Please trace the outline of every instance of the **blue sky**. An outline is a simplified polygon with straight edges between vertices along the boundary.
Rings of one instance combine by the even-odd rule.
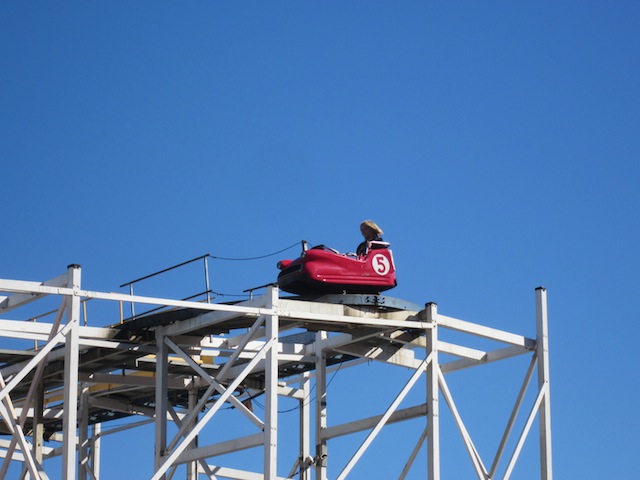
[[[394,250],[400,285],[389,294],[417,303],[438,302],[440,313],[531,336],[535,335],[534,287],[545,285],[549,298],[554,472],[557,478],[631,478],[640,472],[637,455],[632,454],[640,424],[637,411],[638,363],[634,341],[639,335],[639,210],[640,4],[629,1],[583,2],[249,2],[3,2],[0,6],[0,137],[2,222],[0,278],[45,280],[61,274],[71,262],[82,264],[85,289],[116,292],[121,283],[205,253],[226,257],[253,257],[282,249],[302,239],[351,252],[360,241],[359,221],[372,217],[383,229]],[[275,280],[275,257],[261,262],[214,262],[214,291],[235,292]],[[464,376],[456,385],[469,411],[469,429],[482,437],[486,429],[473,423],[475,400],[505,378],[493,373],[482,384]],[[444,452],[443,468],[453,478],[466,478],[453,470],[457,453]],[[104,462],[106,479],[125,474],[121,462]],[[141,455],[139,475],[144,476],[153,461]],[[105,443],[105,460],[116,454],[119,446]],[[511,386],[519,382],[519,373],[505,376]],[[524,467],[513,478],[532,478]],[[357,478],[376,478],[364,468]],[[349,373],[336,375],[349,387]],[[113,324],[112,318],[100,318],[95,324]]]

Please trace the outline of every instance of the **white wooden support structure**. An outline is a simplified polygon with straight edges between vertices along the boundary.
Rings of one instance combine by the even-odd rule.
[[[147,459],[152,480],[175,478],[185,473],[188,480],[199,478],[337,480],[358,478],[366,464],[377,461],[368,454],[371,446],[385,435],[387,425],[414,421],[416,435],[397,467],[397,478],[423,478],[434,480],[445,477],[447,447],[441,441],[441,413],[447,408],[455,423],[475,476],[481,479],[506,479],[517,475],[521,452],[532,431],[539,430],[540,480],[552,480],[549,338],[546,289],[536,289],[536,338],[531,338],[441,314],[434,302],[423,307],[382,307],[376,303],[344,303],[280,297],[277,287],[269,286],[263,295],[235,304],[215,304],[81,289],[81,268],[72,264],[65,274],[46,282],[0,280],[0,353],[5,362],[0,364],[0,477],[9,478],[15,471],[33,478],[100,479],[101,456],[110,454],[100,442],[105,436],[124,435],[145,425],[153,425],[153,458]],[[479,369],[488,364],[528,355],[531,359],[504,429],[495,455],[487,460],[466,426],[465,412],[459,409],[446,377],[450,372]],[[336,390],[328,391],[327,378],[340,370],[374,363],[410,370],[410,376],[377,415],[363,417],[355,410],[351,420],[336,424],[331,411],[347,400]],[[145,319],[143,313],[121,326],[118,317],[108,326],[85,326],[80,323],[82,303],[90,299],[115,305],[127,303],[160,307],[161,312]],[[5,320],[4,313],[30,310],[46,299],[60,299],[52,319],[25,314],[22,320]],[[218,438],[210,423],[224,412],[246,427],[227,438]],[[362,431],[365,439],[353,445],[342,465],[330,455],[334,439],[348,437]],[[253,471],[243,464],[226,463],[225,454],[244,451],[253,458],[261,458],[261,471]],[[285,396],[297,402],[299,412],[294,422],[277,411]],[[282,448],[281,437],[298,438],[293,452]],[[49,471],[47,459],[61,457],[60,471]],[[262,416],[248,407],[259,398],[265,403]],[[405,404],[422,380],[418,404]],[[475,340],[491,339],[491,348],[475,345]],[[114,428],[110,418],[130,419]],[[456,332],[456,342],[445,341],[447,332]],[[413,465],[426,458],[426,472]],[[32,342],[23,349],[10,346]]]

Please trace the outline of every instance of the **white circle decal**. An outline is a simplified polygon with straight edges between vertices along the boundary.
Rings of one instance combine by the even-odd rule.
[[[382,276],[387,274],[390,270],[391,265],[387,257],[381,254],[376,254],[372,260],[372,264],[374,271],[378,274]]]

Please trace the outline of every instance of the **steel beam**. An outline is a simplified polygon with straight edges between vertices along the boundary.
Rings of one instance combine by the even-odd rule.
[[[15,294],[4,297],[0,297],[0,312],[6,312],[15,309],[42,298],[45,294],[35,295],[27,288],[26,292],[21,290],[22,289],[14,290]],[[66,273],[51,280],[40,283],[34,282],[21,282],[6,280],[0,280],[0,286],[9,286],[28,285],[32,286],[63,287],[67,286],[68,276]],[[4,289],[3,287],[2,291],[11,292],[11,289]]]
[[[484,326],[442,315],[438,315],[438,324],[442,327],[497,341],[531,349],[535,348],[535,341],[524,336],[501,330]]]
[[[337,480],[345,480],[347,476],[355,465],[364,452],[396,411],[399,405],[422,375],[434,356],[433,351],[420,365],[416,370],[389,407],[380,418],[359,448],[349,461],[343,470],[337,478]]]
[[[80,298],[75,292],[80,288],[81,270],[78,265],[71,265],[68,270],[69,280],[68,284],[72,289],[71,294],[67,299],[67,326],[71,326],[65,340],[64,387],[64,398],[63,433],[64,437],[62,467],[62,478],[69,479],[76,478],[76,457],[78,404],[78,378],[79,356],[79,342]]]
[[[489,473],[490,478],[494,478],[500,461],[503,454],[519,413],[521,407],[535,368],[537,363],[535,355],[533,355],[517,398],[513,409],[494,459],[491,469]]]
[[[469,433],[464,424],[456,406],[443,374],[440,370],[438,373],[438,382],[444,398],[453,416],[468,452],[470,458],[472,462],[479,479],[484,479],[488,478],[488,472],[482,460],[480,455],[473,442]]]
[[[156,377],[155,400],[155,446],[154,450],[155,460],[155,470],[158,471],[162,464],[167,442],[168,385],[168,348],[165,342],[164,327],[158,327],[155,332],[157,349],[156,360]],[[157,478],[164,479],[165,477],[163,474]]]
[[[48,478],[42,469],[42,466],[37,463],[31,451],[31,446],[27,441],[21,427],[19,425],[14,407],[9,395],[2,399],[0,406],[0,415],[14,438],[22,451],[25,464],[24,471],[28,471],[35,479],[46,479]],[[4,380],[0,374],[0,385],[4,387]]]
[[[101,449],[101,433],[102,423],[97,423],[92,426],[92,435],[90,441],[90,458],[91,470],[95,479],[96,480],[100,480]]]
[[[89,459],[89,426],[88,422],[89,418],[89,387],[86,385],[81,383],[79,388],[80,392],[79,411],[79,422],[78,429],[79,433],[78,456],[78,480],[87,480],[89,477],[89,470],[90,466]]]
[[[206,412],[198,423],[184,438],[171,453],[161,459],[161,464],[153,476],[151,480],[159,480],[163,478],[167,470],[171,468],[189,444],[199,433],[220,408],[223,404],[227,402],[229,397],[240,385],[244,381],[246,377],[255,367],[257,363],[265,357],[267,351],[275,345],[272,341],[268,341],[263,348],[245,367],[243,374],[234,379],[225,392],[216,400],[211,408]]]
[[[536,351],[536,356],[538,360],[538,386],[541,391],[544,390],[545,394],[542,400],[539,413],[540,431],[540,448],[541,480],[552,480],[552,460],[551,427],[550,396],[549,339],[547,305],[547,293],[545,288],[539,286],[536,291],[537,346]]]
[[[187,464],[187,480],[197,480],[198,476],[198,461],[192,461]],[[195,409],[197,403],[198,397],[196,388],[191,387],[189,390],[188,405],[189,410],[192,411]],[[198,447],[198,437],[196,436],[188,448],[193,449]],[[197,425],[198,417],[196,416],[191,423],[190,427]]]
[[[373,429],[376,425],[380,424],[383,419],[383,415],[377,415],[371,417],[325,428],[321,433],[321,437],[328,440],[342,436],[347,435],[365,430]],[[427,405],[423,404],[395,411],[386,419],[386,424],[391,424],[416,418],[425,416],[427,412]]]
[[[325,350],[320,347],[316,347],[316,366],[315,364],[316,378],[315,423],[315,454],[314,459],[316,480],[327,480],[328,443],[326,438],[322,438],[322,431],[327,428],[327,383],[326,379],[327,367],[327,355]],[[316,334],[316,346],[323,344],[327,337],[326,331],[321,331]]]
[[[265,401],[264,454],[264,480],[276,480],[277,476],[278,442],[278,360],[278,315],[267,315],[265,320],[266,336],[265,341],[272,343],[265,357]],[[278,287],[270,286],[267,291],[267,309],[277,312],[278,302]]]
[[[311,374],[305,371],[300,382],[300,389],[303,395],[300,401],[300,454],[298,457],[300,472],[300,480],[311,480],[311,426],[311,402],[309,398],[311,395]]]
[[[0,457],[22,462],[33,477],[44,477],[41,459],[62,454],[62,478],[99,479],[100,437],[148,423],[143,421],[101,432],[99,426],[88,436],[87,411],[115,409],[128,414],[141,413],[155,416],[154,480],[173,476],[179,464],[188,463],[188,480],[203,473],[212,478],[219,474],[241,479],[279,479],[276,470],[283,453],[277,445],[281,427],[277,407],[279,394],[299,401],[299,449],[288,478],[299,475],[300,480],[311,480],[328,479],[328,445],[331,439],[366,429],[371,431],[337,478],[345,479],[379,432],[390,423],[425,416],[426,424],[399,478],[406,478],[422,445],[427,442],[427,478],[440,480],[440,396],[445,399],[463,438],[478,477],[493,479],[534,373],[538,375],[538,393],[508,465],[505,479],[510,476],[537,414],[539,420],[541,480],[552,480],[548,331],[546,289],[536,289],[536,339],[441,315],[433,302],[420,312],[278,298],[277,287],[268,287],[265,295],[236,305],[215,304],[80,290],[80,267],[70,266],[66,274],[47,282],[0,281],[0,312],[15,310],[45,296],[64,297],[56,323],[0,320],[0,337],[48,341],[36,351],[2,351],[3,356],[15,354],[14,360],[0,372],[9,381],[0,387],[0,412],[9,432],[17,432],[12,441],[0,442],[12,448],[0,451]],[[529,353],[533,358],[489,473],[485,468],[449,392],[445,374],[513,357]],[[327,374],[339,368],[356,367],[372,360],[416,369],[415,378],[426,373],[426,403],[399,411],[404,389],[383,415],[358,419],[350,423],[328,427]],[[136,337],[126,341],[117,339],[118,329],[79,326],[81,299],[136,303],[194,310],[193,318],[155,328],[155,345],[146,345]],[[197,446],[198,435],[223,404],[231,403],[257,426],[259,433],[212,445]],[[206,465],[207,457],[263,446],[263,474]],[[121,375],[113,375],[123,364],[109,371],[108,355],[95,364],[103,370],[79,374],[80,355],[92,348],[114,353],[117,362],[127,361]],[[488,339],[502,344],[502,348],[486,351],[461,344],[440,341],[443,329],[458,331],[470,339]],[[265,393],[264,422],[248,410],[235,395],[240,390]],[[125,396],[116,400],[114,393],[127,394],[134,389],[155,394],[154,408],[131,409]],[[55,385],[47,376],[47,396],[37,393],[39,374],[48,364],[56,368],[64,362],[64,382]],[[225,322],[238,318],[254,324],[242,334],[202,336],[202,332],[225,330]],[[43,429],[62,417],[62,431],[51,438],[63,444],[54,449],[42,447]],[[175,410],[168,402],[169,389],[190,390],[188,411]],[[29,375],[34,376],[33,390],[15,399],[14,388]],[[295,328],[305,330],[312,343],[281,337],[283,331]],[[25,439],[17,439],[27,417],[33,422],[32,448]],[[346,363],[329,367],[326,362],[339,352],[348,355]],[[173,417],[179,432],[168,445],[167,422]],[[81,396],[82,415],[78,417],[78,381],[92,385]],[[295,362],[302,366],[298,374],[278,368]],[[65,408],[59,414],[46,407],[63,399]],[[136,370],[145,372],[155,367],[155,376],[137,376]],[[311,458],[311,437],[315,436],[315,457]],[[310,401],[311,391],[315,396],[315,415]],[[197,374],[187,380],[187,367]],[[66,309],[67,325],[59,325]],[[215,390],[221,395],[209,405]],[[170,349],[180,358],[169,359]],[[91,354],[83,366],[91,366]],[[80,422],[80,440],[78,444],[78,418]],[[450,355],[457,357],[441,364]],[[64,348],[52,349],[64,342]],[[11,452],[17,443],[19,451]]]
[[[405,465],[398,479],[399,480],[405,480],[414,462],[423,446],[424,442],[426,441],[427,435],[427,428],[425,428],[411,453],[408,460]]]
[[[437,305],[429,302],[426,306],[427,323],[432,327],[426,331],[427,345],[426,350],[427,356],[431,357],[431,361],[427,366],[427,430],[428,480],[440,480],[440,431],[439,408],[439,387],[438,378],[439,372],[438,349],[438,324],[440,319],[437,310]]]
[[[264,441],[264,433],[258,433],[219,443],[192,449],[186,450],[176,457],[175,464],[186,463],[244,450],[261,446]]]
[[[41,382],[39,382],[36,388],[34,400],[32,428],[33,450],[36,461],[42,464],[43,460],[44,423],[43,425],[44,411],[44,390]],[[25,414],[25,419],[28,417]]]

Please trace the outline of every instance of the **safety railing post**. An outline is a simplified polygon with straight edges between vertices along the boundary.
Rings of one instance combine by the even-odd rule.
[[[135,317],[135,310],[134,303],[132,300],[130,305],[131,307],[131,318],[134,319]],[[132,297],[134,294],[134,292],[133,283],[130,283],[129,286],[129,293]]]
[[[203,255],[204,263],[205,285],[206,296],[207,298],[207,303],[211,303],[211,299],[210,292],[211,292],[210,285],[209,272],[208,259],[209,255],[205,255],[204,257]]]

